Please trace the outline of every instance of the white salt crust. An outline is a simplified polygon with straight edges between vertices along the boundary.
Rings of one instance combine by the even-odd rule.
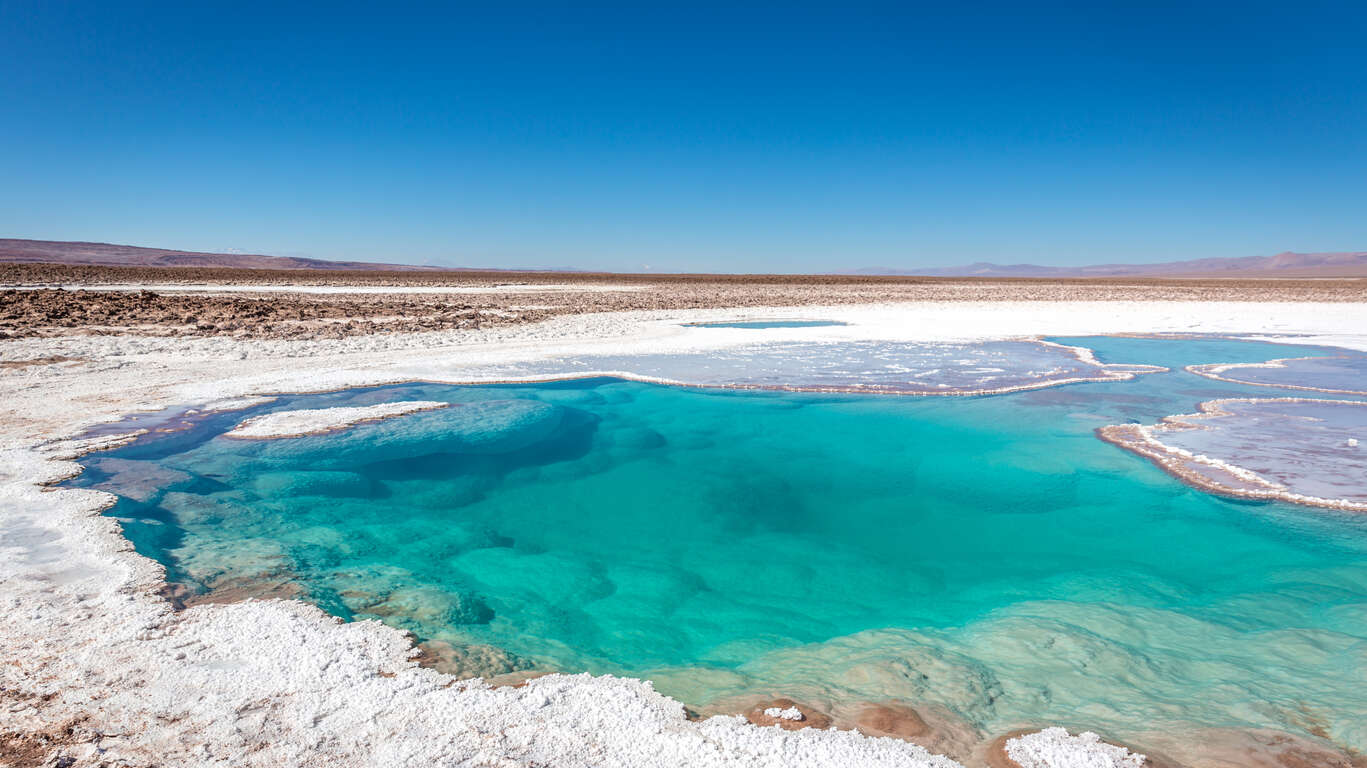
[[[1097,734],[1085,731],[1073,737],[1064,728],[1053,727],[1036,732],[1008,739],[1005,746],[1007,755],[1022,768],[1053,768],[1057,766],[1069,766],[1073,768],[1144,768],[1146,757],[1142,754],[1131,753],[1127,748],[1103,743]]]
[[[1290,361],[1312,359],[1307,357],[1299,358],[1280,358],[1258,363],[1199,364],[1186,366],[1185,370],[1191,373],[1215,380],[1245,385],[1349,395],[1367,395],[1367,389],[1340,389],[1283,383],[1270,383],[1245,380],[1224,375],[1229,372],[1244,369],[1270,369],[1287,368],[1286,363]]]
[[[1330,498],[1304,493],[1252,470],[1222,458],[1192,451],[1163,441],[1164,434],[1193,429],[1205,429],[1203,422],[1234,416],[1222,406],[1230,404],[1312,403],[1367,408],[1367,402],[1356,401],[1284,397],[1280,398],[1228,398],[1198,403],[1198,413],[1165,416],[1160,423],[1153,425],[1125,424],[1102,427],[1096,431],[1102,439],[1146,457],[1171,474],[1203,490],[1250,499],[1273,499],[1304,505],[1367,513],[1367,503],[1341,498]],[[1357,439],[1349,438],[1342,444],[1345,449],[1357,448]]]
[[[225,437],[241,439],[265,439],[295,437],[336,431],[359,423],[384,419],[416,412],[448,407],[448,403],[437,401],[403,401],[358,407],[340,407],[276,412],[246,419],[224,434]]]
[[[785,708],[775,707],[771,707],[764,710],[764,714],[768,717],[779,719],[794,721],[800,721],[804,719],[802,712],[797,707],[792,706]]]
[[[491,688],[478,681],[460,682],[415,665],[407,636],[374,621],[342,623],[307,605],[287,600],[198,606],[176,614],[156,592],[165,585],[163,567],[134,553],[113,519],[99,514],[113,499],[100,491],[41,487],[80,471],[70,458],[123,440],[119,435],[80,440],[61,439],[131,412],[285,392],[300,392],[419,379],[477,383],[481,366],[570,355],[684,351],[767,341],[912,340],[961,341],[1114,333],[1176,332],[1317,334],[1337,345],[1367,350],[1367,304],[1066,302],[1045,304],[998,302],[612,313],[557,318],[537,325],[482,330],[369,336],[329,341],[77,337],[11,340],[0,344],[0,361],[72,356],[82,361],[0,370],[0,649],[0,703],[5,731],[59,731],[69,724],[80,746],[66,748],[77,764],[404,766],[419,765],[683,766],[956,766],[909,743],[842,731],[761,729],[732,716],[689,722],[680,704],[659,695],[645,682],[623,678],[551,675],[519,688]],[[687,322],[817,315],[851,323],[842,327],[754,330],[680,327]],[[1080,745],[1032,764],[1052,768],[1092,768],[1100,749]]]

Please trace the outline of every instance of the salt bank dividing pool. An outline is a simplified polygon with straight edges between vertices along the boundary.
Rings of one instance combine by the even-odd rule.
[[[140,552],[167,565],[169,578],[197,595],[299,596],[344,619],[374,618],[412,632],[442,668],[465,675],[512,676],[545,670],[607,672],[648,678],[667,694],[704,710],[759,692],[823,702],[902,701],[943,711],[984,732],[1047,724],[1078,725],[1136,740],[1151,729],[1267,728],[1326,737],[1344,748],[1367,750],[1367,527],[1360,516],[1270,502],[1239,501],[1200,492],[1093,435],[1099,425],[1154,421],[1217,397],[1277,396],[1276,390],[1195,376],[1182,367],[1321,354],[1323,350],[1217,339],[1058,339],[1091,348],[1106,363],[1164,366],[1167,372],[977,398],[737,391],[657,385],[602,378],[529,385],[462,386],[417,384],[286,397],[250,410],[206,415],[185,428],[90,456],[75,484],[119,494],[111,510]],[[318,436],[239,441],[223,434],[249,416],[294,409],[368,405],[404,399],[458,403]]]

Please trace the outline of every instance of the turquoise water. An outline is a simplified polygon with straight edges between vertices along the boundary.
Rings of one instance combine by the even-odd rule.
[[[111,489],[124,496],[112,510],[140,551],[168,565],[171,577],[201,591],[253,582],[287,582],[307,599],[344,618],[379,618],[446,650],[452,668],[488,675],[529,668],[621,673],[652,678],[662,690],[698,707],[756,691],[842,702],[894,699],[941,706],[986,732],[1030,724],[1060,723],[1104,729],[1121,738],[1161,727],[1270,727],[1302,733],[1319,728],[1342,746],[1367,749],[1367,526],[1360,517],[1288,505],[1223,499],[1194,490],[1092,434],[1104,423],[1151,422],[1217,396],[1278,394],[1276,390],[1211,381],[1180,371],[1185,364],[1263,360],[1324,351],[1231,340],[1058,339],[1093,348],[1103,362],[1172,367],[1129,381],[1073,385],[993,397],[945,398],[724,391],[659,386],[605,379],[522,386],[411,385],[282,398],[268,407],[207,417],[186,430],[89,457],[77,484]],[[246,416],[272,411],[403,400],[446,400],[462,406],[361,425],[337,434],[269,441],[233,440],[220,435]]]

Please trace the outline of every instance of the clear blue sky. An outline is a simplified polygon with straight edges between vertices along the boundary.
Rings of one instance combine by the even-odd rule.
[[[615,5],[490,2],[467,6],[178,2],[170,4],[9,0],[0,4],[0,236],[103,241],[167,247],[438,264],[711,271],[827,271],[874,265],[909,267],[986,261],[1076,264],[1367,248],[1367,4],[1362,2],[904,3]]]

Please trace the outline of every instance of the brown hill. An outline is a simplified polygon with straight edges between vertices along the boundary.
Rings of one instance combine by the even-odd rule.
[[[853,275],[1008,278],[1204,277],[1255,278],[1320,278],[1367,277],[1367,252],[1298,253],[1285,251],[1274,256],[1257,257],[1215,258],[1148,264],[1111,264],[1071,267],[1060,267],[1026,264],[1004,265],[983,262],[954,267],[915,269],[872,267],[843,273]],[[469,271],[465,268],[344,261],[251,254],[208,253],[89,242],[48,241],[0,238],[0,263],[43,263],[68,265],[158,267],[206,267],[240,269],[360,271]]]
[[[1250,278],[1335,277],[1367,277],[1367,252],[1304,253],[1284,252],[1274,256],[1258,257],[1211,258],[1150,264],[1112,264],[1070,267],[1054,267],[1028,264],[1002,265],[983,262],[956,267],[903,270],[877,267],[858,270],[858,274],[908,275],[962,277],[1039,277],[1048,278],[1091,277],[1227,277]]]
[[[283,257],[253,254],[208,253],[87,242],[66,242],[0,238],[0,262],[17,263],[48,263],[77,265],[163,267],[207,267],[261,269],[381,270],[430,271],[447,269],[439,267],[325,260],[295,257]]]

